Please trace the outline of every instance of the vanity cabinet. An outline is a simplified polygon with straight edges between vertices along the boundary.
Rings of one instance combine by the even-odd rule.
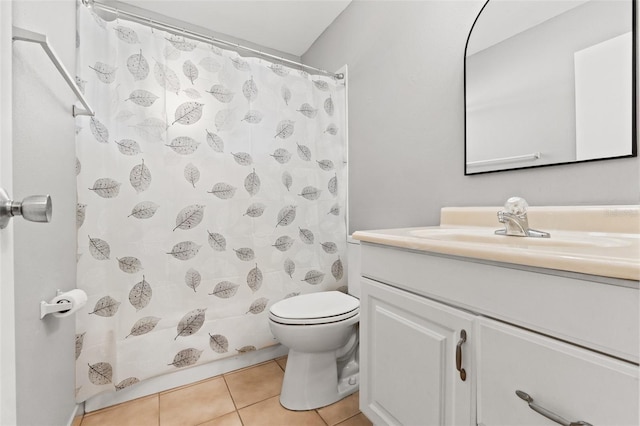
[[[534,399],[532,403],[571,422],[583,421],[595,425],[640,425],[640,372],[638,367],[640,316],[637,281],[615,280],[498,263],[362,243],[361,348],[360,410],[376,425],[553,425],[557,423],[533,410],[515,392],[522,391]],[[456,353],[462,329],[466,331],[466,341],[460,345],[460,366],[456,365]],[[457,367],[465,368],[466,380],[462,381]]]
[[[366,401],[366,409],[362,410],[377,424],[428,425],[451,424],[473,424],[473,403],[472,399],[473,375],[466,372],[475,370],[471,366],[472,358],[474,317],[469,314],[403,291],[365,279],[361,296],[361,354],[361,373],[366,379],[361,388],[361,401]],[[460,365],[456,366],[456,354]]]

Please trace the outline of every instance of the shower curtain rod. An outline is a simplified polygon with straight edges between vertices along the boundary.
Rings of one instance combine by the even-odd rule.
[[[114,14],[116,18],[121,18],[139,23],[177,35],[184,36],[196,40],[211,44],[218,44],[250,52],[265,57],[292,65],[310,70],[333,77],[339,80],[344,79],[344,73],[335,73],[307,65],[245,46],[211,36],[209,36],[165,23],[133,13],[116,8],[94,0],[82,0],[82,3],[89,8],[101,9]]]

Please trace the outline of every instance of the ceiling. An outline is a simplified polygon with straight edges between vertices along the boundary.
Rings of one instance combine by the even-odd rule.
[[[118,3],[129,5],[207,29],[299,57],[303,55],[320,35],[349,4],[351,0],[285,0],[281,1],[267,0],[234,0],[119,0]]]

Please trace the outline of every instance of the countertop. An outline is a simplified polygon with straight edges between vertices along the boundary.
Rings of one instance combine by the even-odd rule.
[[[503,227],[494,216],[500,207],[443,208],[441,212],[441,224],[437,226],[363,231],[355,232],[352,237],[363,242],[379,244],[414,250],[572,272],[637,281],[640,279],[640,206],[628,206],[535,207],[529,209],[529,224],[531,228],[549,232],[552,236],[547,239],[527,237],[503,236],[494,235],[494,231]]]

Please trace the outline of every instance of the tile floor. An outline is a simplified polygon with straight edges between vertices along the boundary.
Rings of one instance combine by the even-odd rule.
[[[356,393],[332,405],[315,410],[299,412],[286,410],[279,404],[279,395],[286,365],[286,357],[284,357],[192,384],[162,392],[90,413],[73,423],[77,426],[171,426],[175,425],[186,426],[316,426],[369,426],[373,424],[359,411],[358,404],[359,393]]]

